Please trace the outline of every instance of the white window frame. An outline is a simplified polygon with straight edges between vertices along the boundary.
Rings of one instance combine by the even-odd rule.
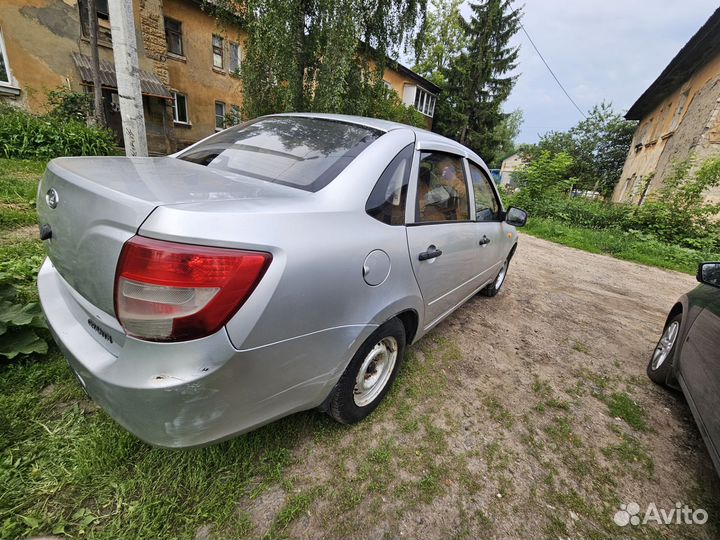
[[[171,90],[171,95],[173,99],[173,120],[175,124],[187,125],[191,125],[189,115],[188,99],[187,95],[177,91]],[[186,121],[179,120],[177,98],[178,94],[179,95],[184,97],[185,108],[184,106]]]
[[[0,53],[2,56],[7,74],[8,80],[6,81],[0,80],[0,86],[2,86],[16,89],[18,88],[14,77],[12,71],[4,40],[3,31],[2,27],[0,27]]]
[[[436,96],[430,92],[419,86],[416,86],[415,90],[416,92],[416,96],[413,103],[415,107],[420,113],[431,118],[433,117],[436,103]]]
[[[216,100],[214,105],[215,121],[215,131],[220,131],[224,129],[226,110],[226,106],[225,102],[219,101]],[[220,117],[217,113],[217,108],[218,104],[222,106],[222,127],[218,127],[218,118]]]

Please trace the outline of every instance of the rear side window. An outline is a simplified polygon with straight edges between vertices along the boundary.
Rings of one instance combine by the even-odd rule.
[[[405,225],[405,212],[408,184],[414,151],[412,143],[401,151],[391,162],[380,177],[366,203],[366,211],[371,217],[389,225]]]
[[[368,146],[384,133],[380,131],[359,125],[326,119],[295,117],[269,117],[231,128],[211,137],[179,155],[181,159],[213,168],[240,174],[262,180],[286,185],[313,192],[320,190],[333,180]]]

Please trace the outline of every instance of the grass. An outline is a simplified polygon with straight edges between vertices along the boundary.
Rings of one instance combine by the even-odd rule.
[[[523,231],[527,234],[593,253],[610,255],[616,258],[695,275],[699,261],[720,260],[720,253],[702,252],[653,240],[649,240],[636,235],[613,229],[593,229],[574,227],[545,218],[531,218]]]
[[[513,403],[504,395],[480,394],[457,415],[442,404],[453,404],[460,366],[467,360],[456,343],[435,331],[409,350],[396,384],[369,421],[345,427],[316,412],[300,413],[213,447],[183,451],[152,448],[125,431],[86,398],[59,351],[52,346],[47,355],[0,362],[0,539],[50,535],[95,538],[192,538],[198,535],[238,538],[291,536],[309,520],[331,537],[366,535],[394,537],[426,530],[408,519],[430,519],[447,499],[460,507],[459,524],[441,535],[449,537],[485,537],[509,534],[497,525],[531,511],[535,529],[523,535],[605,537],[622,532],[613,529],[609,517],[620,502],[610,469],[639,481],[655,469],[646,439],[656,434],[649,430],[645,411],[610,378],[585,368],[572,370],[577,382],[560,391],[555,382],[535,376],[528,383],[528,402]],[[28,301],[36,299],[34,277],[44,253],[39,239],[18,234],[24,230],[10,224],[0,244],[0,271],[13,275]],[[0,159],[0,216],[7,220],[11,210],[24,203],[28,216],[43,164]],[[597,449],[582,431],[579,411],[583,398],[625,422],[610,422],[613,438]],[[261,531],[252,512],[254,502],[278,492],[281,496]],[[539,476],[527,492],[519,481],[530,461]],[[590,356],[594,349],[580,342],[563,345]],[[568,510],[582,516],[575,526],[567,519]],[[376,532],[377,523],[387,523],[387,529]],[[33,221],[26,215],[19,223]]]

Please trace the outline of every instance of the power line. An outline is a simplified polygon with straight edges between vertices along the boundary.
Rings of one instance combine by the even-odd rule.
[[[563,86],[555,74],[552,70],[527,31],[524,26],[520,23],[521,28],[527,37],[534,49],[537,53],[548,70],[561,89],[570,101],[583,117],[583,118],[587,118],[586,114],[582,111]]]

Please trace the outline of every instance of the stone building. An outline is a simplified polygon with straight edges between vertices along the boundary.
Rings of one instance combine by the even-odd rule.
[[[246,34],[241,28],[221,27],[207,11],[202,11],[202,0],[133,0],[148,146],[152,153],[166,154],[194,143],[226,125],[228,116],[238,118],[242,99],[242,85],[239,77]],[[15,104],[35,113],[45,112],[47,107],[46,91],[61,87],[92,91],[87,5],[87,0],[1,0],[0,5],[0,100]],[[107,0],[96,0],[101,74],[106,119],[122,147],[122,133],[112,49],[112,41]],[[424,114],[430,129],[438,87],[400,64],[393,63],[384,73],[385,84],[396,92],[406,104],[413,105]]]
[[[628,110],[625,119],[639,121],[632,141],[622,174],[612,196],[612,201],[642,204],[648,195],[659,188],[672,172],[674,163],[695,155],[696,163],[700,163],[711,156],[720,156],[720,9],[718,9],[678,53],[659,76]],[[715,188],[706,194],[707,200],[720,202],[720,189]]]

